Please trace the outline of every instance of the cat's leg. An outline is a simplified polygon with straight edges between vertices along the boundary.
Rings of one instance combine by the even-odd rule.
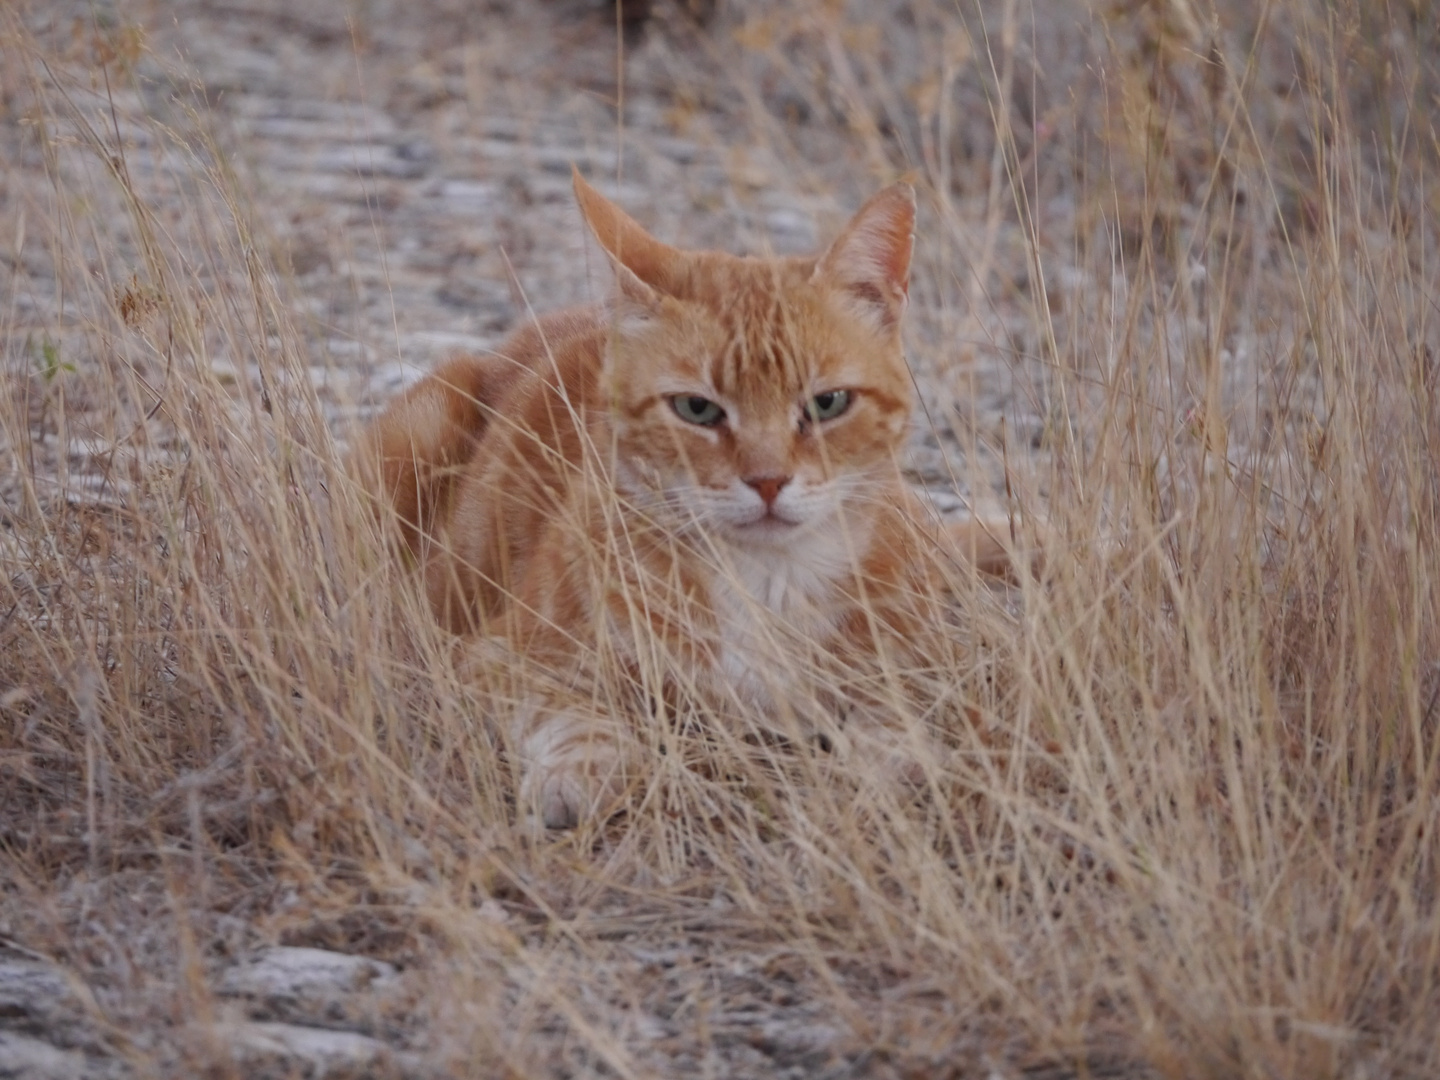
[[[545,626],[527,625],[528,632],[516,630],[527,621],[512,611],[504,632],[475,636],[464,642],[463,676],[487,690],[494,724],[507,748],[518,783],[517,812],[520,819],[552,829],[569,829],[588,821],[602,821],[620,807],[639,774],[639,742],[630,717],[595,692],[599,679],[589,658],[576,654],[570,638]]]
[[[926,671],[934,662],[929,645],[937,644],[936,632],[946,635],[946,610],[950,602],[933,577],[930,563],[912,557],[909,561],[877,562],[869,579],[870,595],[841,622],[820,663],[827,689],[816,699],[824,707],[819,717],[837,760],[884,788],[907,792],[924,786],[949,757],[924,718],[926,692],[912,684],[910,673]]]
[[[474,447],[487,428],[492,407],[513,378],[508,363],[496,357],[463,356],[446,362],[395,400],[366,429],[352,454],[355,470],[380,507],[389,506],[400,523],[405,544],[416,557],[444,517],[459,469],[473,454]]]
[[[847,703],[839,709],[834,727],[825,731],[825,741],[838,763],[856,774],[859,779],[874,783],[878,788],[898,793],[908,793],[922,788],[930,775],[944,764],[945,750],[925,729],[922,721],[910,715],[909,707],[898,703],[892,707],[872,700]]]
[[[908,655],[909,642],[901,636],[913,627],[913,620],[898,616],[892,621],[878,619],[870,625],[852,626],[845,640],[833,642],[828,656],[816,663],[817,677],[808,700],[791,701],[807,730],[810,741],[843,771],[878,788],[902,795],[922,787],[945,755],[915,710],[913,700],[898,678],[886,673],[913,666],[914,658]],[[883,663],[882,648],[893,664]],[[883,643],[876,638],[888,638],[895,633],[895,639]]]
[[[1015,582],[1025,575],[1042,575],[1044,550],[1048,543],[1048,530],[1043,521],[998,514],[972,515],[961,520],[941,522],[935,510],[907,490],[896,501],[902,512],[882,523],[891,531],[874,545],[874,553],[865,567],[867,575],[888,579],[910,575],[915,568],[910,564],[917,559],[933,566],[936,554],[942,563],[954,560],[990,577]],[[924,580],[923,573],[919,580],[910,579],[911,589]]]
[[[531,816],[550,829],[569,829],[589,820],[603,820],[620,807],[637,772],[619,720],[588,709],[555,706],[533,698],[517,707],[511,722],[512,744],[518,751],[521,776],[518,800],[520,814]]]
[[[946,524],[946,534],[951,547],[971,566],[986,575],[1013,582],[1027,575],[1038,577],[1044,573],[1045,529],[1033,522],[1028,522],[1022,527],[1006,518],[994,517],[974,517]]]

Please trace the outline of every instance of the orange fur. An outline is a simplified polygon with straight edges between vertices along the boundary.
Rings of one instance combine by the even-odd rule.
[[[360,452],[370,485],[402,522],[405,544],[421,563],[430,602],[444,624],[479,641],[499,637],[530,661],[583,678],[586,646],[603,633],[634,663],[642,648],[660,647],[683,671],[684,681],[728,708],[766,713],[791,707],[764,664],[781,640],[837,673],[903,641],[933,617],[931,577],[941,536],[905,485],[895,462],[912,420],[911,382],[900,343],[914,224],[914,193],[901,183],[876,194],[820,257],[780,259],[679,251],[655,239],[576,175],[581,214],[612,263],[616,286],[609,304],[546,315],[514,334],[495,355],[452,360],[393,403],[371,428]],[[538,696],[517,708],[510,730],[523,763],[522,802],[551,826],[565,826],[606,809],[622,792],[629,759],[618,718]],[[950,542],[985,571],[1005,571],[1003,532],[968,522]],[[837,708],[854,709],[843,690],[830,695]]]

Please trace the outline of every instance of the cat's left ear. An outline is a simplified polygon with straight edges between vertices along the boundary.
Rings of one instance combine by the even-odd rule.
[[[879,192],[866,202],[818,261],[812,280],[836,286],[846,297],[857,314],[883,332],[896,328],[908,302],[909,271],[913,248],[916,206],[914,190],[908,183],[897,183]]]
[[[578,205],[589,230],[607,254],[615,272],[619,292],[628,299],[648,304],[656,301],[657,295],[671,292],[673,278],[683,257],[678,250],[657,240],[621,209],[584,180],[577,169],[573,169],[573,183]]]

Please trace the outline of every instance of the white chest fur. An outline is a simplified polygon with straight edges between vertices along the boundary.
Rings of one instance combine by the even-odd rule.
[[[791,546],[729,550],[726,568],[715,578],[711,598],[719,642],[718,679],[743,702],[769,711],[782,688],[805,680],[806,654],[826,647],[853,600],[854,584],[870,536],[839,525],[807,532]]]

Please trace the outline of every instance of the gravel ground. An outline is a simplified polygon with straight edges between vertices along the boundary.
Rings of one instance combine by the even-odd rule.
[[[617,41],[610,8],[577,2],[397,3],[286,5],[270,0],[239,4],[186,0],[172,5],[113,13],[112,24],[142,27],[136,91],[112,85],[98,122],[113,103],[135,187],[157,206],[174,197],[188,163],[145,151],[151,121],[213,137],[255,201],[260,239],[291,279],[290,300],[310,340],[311,370],[338,434],[449,353],[493,347],[529,310],[543,311],[595,296],[569,174],[575,164],[659,236],[681,246],[806,253],[823,244],[868,194],[901,173],[910,150],[901,132],[890,139],[891,162],[880,161],[835,104],[825,116],[770,65],[759,68],[753,92],[742,93],[749,18],[738,4],[701,25],[679,3],[657,4],[648,25],[628,34],[623,80],[616,80]],[[914,476],[944,510],[957,510],[956,487],[980,475],[979,491],[1004,486],[997,455],[975,454],[957,479],[956,415],[967,449],[1005,442],[1011,466],[1040,439],[1042,366],[1019,358],[1038,355],[1023,289],[1027,258],[1018,228],[973,225],[975,251],[985,250],[979,270],[951,250],[955,237],[923,206],[911,314],[912,360],[930,423],[916,430]],[[43,258],[20,257],[10,287],[20,306],[8,326],[11,339],[54,333],[66,315]],[[22,170],[10,173],[12,204],[26,184],[46,185],[43,160],[12,117],[6,137]],[[919,85],[916,31],[892,34],[898,86]],[[256,373],[247,360],[218,353],[212,361],[226,378]],[[76,37],[92,34],[90,8],[71,12]],[[52,12],[50,24],[64,29],[68,17]]]

